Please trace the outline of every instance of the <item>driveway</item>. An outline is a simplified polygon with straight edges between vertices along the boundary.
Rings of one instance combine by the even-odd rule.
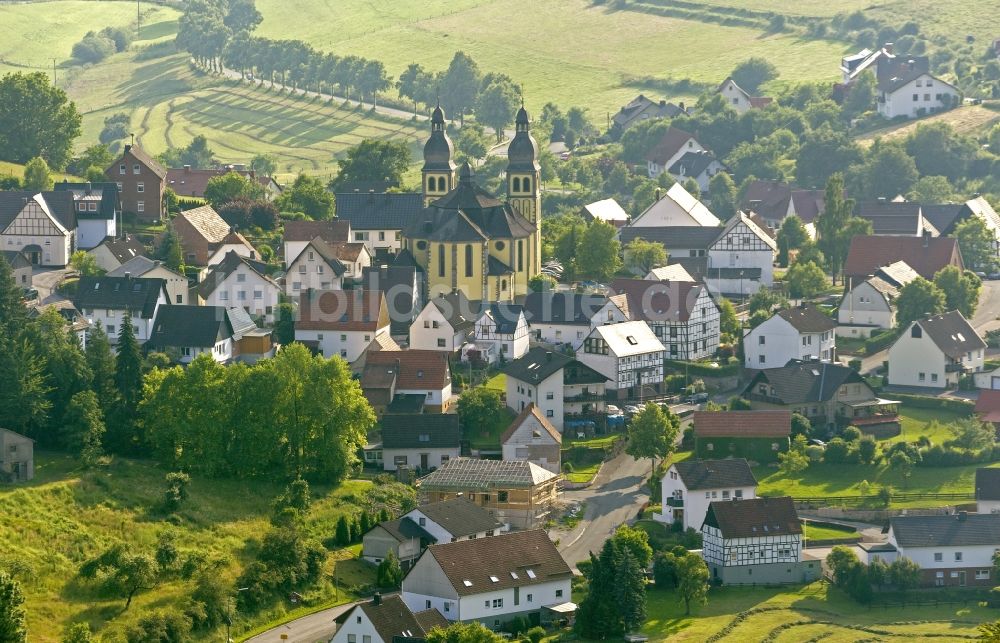
[[[1000,280],[983,280],[982,288],[978,307],[971,321],[975,329],[981,334],[1000,328]]]
[[[70,268],[53,268],[37,267],[33,269],[32,280],[33,287],[39,292],[39,301],[43,303],[48,303],[52,301],[65,299],[65,297],[53,293],[55,289],[69,273],[74,271]]]
[[[300,618],[257,635],[246,640],[247,643],[327,643],[332,637],[336,628],[334,621],[337,617],[349,610],[356,603],[351,603],[331,608]],[[284,634],[288,638],[281,638]]]

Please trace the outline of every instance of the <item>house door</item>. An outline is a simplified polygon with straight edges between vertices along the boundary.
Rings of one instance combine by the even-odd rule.
[[[990,388],[993,389],[1000,389],[1000,377],[996,376],[991,376],[991,383]]]
[[[423,470],[427,470],[429,467],[429,454],[423,453],[420,456],[420,468]]]
[[[12,465],[12,475],[14,480],[17,481],[21,479],[22,466],[20,462],[13,462]]]
[[[24,247],[23,251],[28,257],[32,265],[38,265],[41,263],[42,255],[42,250],[40,246],[36,244],[31,244]]]
[[[966,572],[964,571],[960,571],[958,572],[958,576],[959,586],[965,587],[966,585]]]

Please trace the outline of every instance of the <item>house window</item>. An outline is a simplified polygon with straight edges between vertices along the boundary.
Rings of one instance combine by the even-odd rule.
[[[137,204],[137,212],[144,212],[144,201],[138,201]]]
[[[136,184],[136,190],[139,194],[144,192],[144,183],[140,182]]]
[[[963,559],[963,553],[960,551],[956,551],[954,554],[954,560],[957,562],[961,562]]]
[[[246,281],[246,274],[241,273],[237,273],[237,282],[241,283]]]
[[[734,499],[741,499],[743,495],[742,489],[738,489],[734,491]]]
[[[563,591],[562,589],[558,589],[557,591],[556,589],[555,595],[558,599],[559,598],[563,597]]]
[[[471,244],[466,244],[465,249],[465,277],[473,277],[473,248]]]
[[[932,373],[931,376],[931,381],[933,382],[937,382],[938,380],[938,374],[936,373]]]
[[[935,577],[935,583],[934,581],[935,586],[944,586],[944,572],[936,572]]]
[[[723,490],[722,493],[722,498],[725,499],[729,499],[730,495],[730,491],[728,490]]]
[[[237,300],[241,301],[245,301],[246,299],[246,292],[241,290],[237,292]]]
[[[229,293],[225,291],[221,291],[219,294],[219,299],[222,301],[228,301],[229,299]]]
[[[530,594],[530,593],[526,595],[526,601],[529,603],[533,602],[533,594]]]
[[[340,337],[340,341],[342,342],[346,342],[347,340],[347,335],[345,334],[341,334]]]
[[[546,399],[549,400],[553,400],[554,398],[554,394],[553,392],[550,392],[546,393]]]
[[[403,466],[407,465],[407,455],[398,455],[394,457],[394,465],[399,466]]]
[[[918,381],[923,382],[925,381],[925,377],[926,377],[924,372],[919,372],[918,375]]]
[[[975,576],[976,580],[986,580],[990,578],[990,569],[980,569],[975,571]]]
[[[492,600],[492,607],[495,609],[504,607],[503,606],[503,598],[497,598]]]
[[[107,325],[106,326],[106,334],[111,335],[115,334],[116,330],[116,326],[114,325],[109,324]]]
[[[445,277],[445,249],[443,244],[438,244],[438,273],[439,277]]]
[[[773,451],[779,451],[780,448],[779,443],[775,442],[771,445],[772,452]]]
[[[912,95],[912,99],[915,103],[916,102],[919,100],[919,95],[915,93]]]
[[[443,603],[444,608],[444,612],[446,613],[450,612],[450,607],[451,603],[447,601]]]
[[[759,362],[760,364],[764,364],[766,359],[766,356],[762,354],[760,355],[759,356]]]
[[[127,172],[127,168],[126,164],[122,163],[119,167],[119,171],[120,175],[125,175]],[[121,186],[120,182],[118,186]]]
[[[437,346],[440,348],[445,348],[446,346],[446,340],[443,338],[438,338],[437,341]]]
[[[425,602],[425,609],[431,609],[431,600],[427,599]]]
[[[934,561],[937,562],[942,562],[943,560],[943,553],[939,552],[935,552],[934,555]]]
[[[347,638],[348,643],[356,643],[357,641],[357,635],[355,634],[349,634],[348,633]],[[357,622],[361,624],[361,618],[359,615],[357,618]]]
[[[554,417],[554,411],[550,409],[546,411],[546,417]]]
[[[133,164],[133,175],[139,175],[141,172],[141,168],[139,164]]]
[[[301,282],[293,282],[293,290],[297,291],[301,290]]]

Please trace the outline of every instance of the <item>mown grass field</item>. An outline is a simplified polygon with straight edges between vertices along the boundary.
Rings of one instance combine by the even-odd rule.
[[[830,540],[850,538],[857,535],[857,531],[849,527],[819,525],[806,521],[804,523],[804,536],[808,541],[817,540]]]
[[[36,453],[36,479],[27,485],[0,487],[0,568],[14,564],[26,595],[30,641],[46,643],[58,641],[67,623],[85,621],[103,635],[120,630],[152,608],[179,608],[190,594],[191,582],[171,579],[151,591],[138,594],[128,612],[122,613],[123,600],[103,595],[75,577],[80,564],[115,542],[124,541],[152,551],[160,534],[169,528],[177,533],[177,546],[182,552],[197,551],[224,561],[218,572],[228,580],[236,580],[241,564],[251,560],[256,541],[268,530],[271,501],[283,491],[283,485],[241,481],[192,479],[190,497],[169,522],[154,511],[165,489],[164,471],[139,461],[118,459],[109,467],[86,472],[78,470],[74,459],[53,453]],[[336,520],[371,483],[352,480],[335,489],[313,487],[314,503],[306,527],[319,538],[330,538]],[[372,582],[374,571],[355,559],[334,561],[342,556],[333,553],[328,563],[330,573],[336,563],[342,591],[347,586]],[[254,617],[263,623],[275,619],[292,606],[276,605],[273,610]],[[323,587],[316,594],[317,601],[332,598],[332,588]],[[235,625],[237,633],[253,626],[242,616]],[[196,640],[218,640],[221,635],[212,632],[194,636]]]
[[[976,639],[978,623],[997,618],[993,611],[975,605],[930,606],[885,609],[879,608],[867,609],[822,581],[799,587],[758,589],[744,588],[712,588],[708,604],[694,609],[692,616],[685,616],[683,605],[673,591],[652,590],[648,594],[647,612],[649,617],[642,631],[653,641],[704,641],[715,635],[718,641],[774,641],[778,643],[796,643],[819,640],[832,643],[843,643],[863,640],[874,641],[922,640],[930,636],[940,643]],[[741,620],[736,620],[742,612],[750,612]]]
[[[24,170],[24,165],[4,161],[0,161],[0,178],[8,176],[15,176],[19,178],[23,178]],[[65,179],[71,181],[78,181],[83,179],[68,174],[52,172],[53,180],[58,181]]]
[[[863,146],[867,147],[878,137],[889,140],[905,138],[914,132],[918,126],[938,122],[942,122],[951,126],[956,132],[970,136],[978,136],[987,132],[995,125],[1000,122],[1000,107],[994,101],[991,106],[983,105],[966,105],[950,111],[929,116],[918,121],[893,124],[875,131],[862,134],[857,140]]]

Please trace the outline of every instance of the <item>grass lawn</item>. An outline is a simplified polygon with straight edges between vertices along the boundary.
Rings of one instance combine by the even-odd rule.
[[[921,436],[926,436],[937,445],[954,438],[947,425],[967,416],[959,412],[948,410],[914,408],[901,405],[899,411],[901,426],[901,434],[889,440],[888,442],[908,441],[915,441]],[[935,420],[939,426],[932,430],[931,425]],[[891,398],[891,394],[886,395]]]
[[[503,373],[498,373],[487,380],[483,385],[485,388],[497,391],[502,394],[505,394],[506,390],[506,375]]]
[[[0,161],[0,177],[9,176],[15,176],[19,178],[23,178],[24,170],[24,165],[14,163],[5,161]],[[52,177],[53,181],[58,182],[63,180],[74,181],[83,181],[84,179],[67,174],[53,172]]]
[[[579,466],[574,466],[574,471],[571,473],[563,473],[564,477],[568,482],[575,483],[587,483],[599,472],[602,462],[598,462]]]
[[[880,609],[864,608],[842,593],[820,581],[802,587],[756,589],[748,588],[712,588],[707,605],[692,608],[692,616],[685,616],[683,604],[672,591],[650,590],[647,600],[647,620],[642,630],[652,641],[704,641],[732,623],[739,613],[753,610],[718,641],[749,641],[772,640],[785,643],[819,640],[838,642],[865,640],[891,641],[920,640],[922,636],[934,635],[936,641],[958,641],[976,637],[978,623],[997,618],[988,608],[974,606],[964,609],[959,606]],[[766,638],[773,633],[774,639]]]
[[[838,354],[863,356],[864,352],[865,340],[860,338],[850,338],[838,337],[836,341]]]
[[[122,613],[123,600],[102,595],[75,577],[80,564],[114,543],[125,540],[140,548],[152,549],[160,533],[168,529],[175,531],[180,554],[195,550],[223,562],[218,572],[228,582],[234,581],[244,564],[251,560],[256,544],[269,527],[270,503],[284,488],[279,483],[193,478],[188,499],[170,522],[150,510],[163,496],[165,471],[142,461],[116,459],[109,467],[88,471],[78,470],[76,460],[60,454],[36,452],[36,477],[30,484],[0,487],[0,544],[0,568],[16,561],[25,569],[19,575],[26,597],[30,641],[57,642],[67,624],[86,620],[105,640],[111,640],[131,622],[154,608],[179,608],[191,593],[192,582],[175,579],[165,581],[153,590],[138,594],[130,611]],[[318,539],[328,539],[340,514],[357,509],[354,503],[371,483],[351,480],[334,489],[317,485],[311,490],[314,502],[305,526]],[[373,581],[374,570],[339,550],[328,558],[326,571],[332,575],[335,565],[341,580],[341,597],[344,588]],[[278,603],[251,619],[240,615],[235,634],[280,617],[292,606]],[[324,582],[305,596],[313,603],[333,600],[333,586]],[[218,631],[193,634],[193,640],[219,640]]]
[[[809,540],[824,540],[845,539],[859,534],[855,529],[848,527],[842,527],[834,525],[817,525],[810,521],[803,521],[805,528],[805,537]]]
[[[589,438],[577,439],[567,434],[563,437],[563,448],[566,449],[574,447],[599,448],[605,448],[613,445],[620,439],[624,439],[624,434],[618,433],[614,434]]]

